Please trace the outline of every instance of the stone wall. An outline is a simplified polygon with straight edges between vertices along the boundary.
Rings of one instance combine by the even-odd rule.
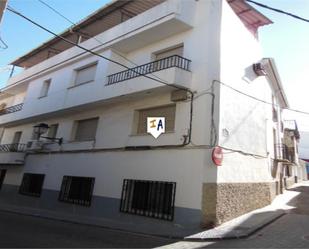
[[[276,195],[276,182],[265,182],[261,183],[203,183],[203,201],[202,205],[203,219],[203,226],[206,227],[218,225],[253,210],[269,205]]]

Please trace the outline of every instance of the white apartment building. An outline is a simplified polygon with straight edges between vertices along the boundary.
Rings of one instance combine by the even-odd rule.
[[[1,176],[0,198],[2,205],[13,206],[72,220],[147,233],[169,235],[185,235],[206,227],[219,224],[249,211],[269,204],[279,187],[281,167],[290,160],[283,160],[281,145],[283,137],[281,110],[288,105],[273,59],[262,59],[257,33],[258,27],[272,23],[269,19],[241,0],[160,0],[144,1],[132,0],[128,1],[113,1],[60,35],[99,55],[95,55],[55,37],[14,61],[12,65],[23,67],[24,71],[10,79],[0,93],[0,126],[2,131],[0,160]],[[146,117],[166,117],[166,132],[155,139],[146,131]],[[212,152],[217,145],[224,150],[221,166],[215,165],[211,156],[222,156]],[[116,64],[110,60],[122,63],[125,67]]]

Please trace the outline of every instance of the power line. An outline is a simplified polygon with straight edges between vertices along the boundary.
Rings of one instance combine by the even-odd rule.
[[[246,1],[254,4],[263,8],[265,8],[279,13],[287,15],[299,20],[304,21],[309,23],[309,19],[304,18],[299,16],[282,10],[268,6],[264,4],[250,0],[246,0]]]
[[[8,5],[6,9],[15,14],[19,16],[38,27],[42,29],[60,39],[87,52],[93,55],[97,56],[113,63],[136,73],[139,75],[162,84],[179,90],[183,90],[190,94],[190,103],[189,122],[188,135],[186,135],[186,139],[184,139],[184,143],[179,146],[184,146],[190,144],[191,142],[192,137],[193,117],[193,110],[194,92],[187,88],[178,85],[174,85],[166,82],[166,81],[160,79],[156,79],[149,76],[144,73],[137,72],[137,70],[135,70],[119,62],[99,54],[95,52],[65,38],[44,27],[38,23],[25,16],[12,8]]]
[[[59,12],[59,11],[42,0],[37,0],[41,3],[64,19],[75,27],[77,24],[72,21],[72,20],[68,18],[63,14]],[[86,32],[76,32],[79,33],[82,35],[85,35],[92,38],[92,39],[96,40],[99,44],[103,45],[104,43],[94,36]],[[113,51],[113,52],[127,61],[136,66],[138,66],[138,64],[131,60],[126,57],[120,53],[114,50]],[[156,78],[160,80],[164,81],[162,78],[159,77],[151,73],[149,74]],[[74,32],[73,29],[72,31]],[[167,82],[165,81],[167,83],[169,82]]]
[[[75,26],[76,24],[62,14],[54,8],[45,2],[41,0],[37,0],[52,10],[60,16],[69,22],[73,25]]]
[[[123,64],[112,59],[108,58],[82,46],[63,37],[46,28],[27,17],[15,10],[8,6],[7,9],[17,15],[23,18],[42,29],[51,34],[57,37],[74,46],[76,46],[85,51],[109,61],[134,72],[135,72],[141,76],[156,81],[160,83],[180,90],[184,90],[190,93],[192,97],[193,92],[190,90],[186,88],[175,85],[170,84],[162,80],[156,79],[141,73],[135,71],[131,68]],[[217,80],[214,80],[214,82],[217,82],[241,94],[266,104],[272,105],[272,103],[266,101],[245,93],[229,85]],[[307,112],[295,109],[289,108],[282,108],[284,109],[295,112],[304,114],[309,115],[309,112]],[[252,0],[248,0],[246,1],[250,1]]]
[[[21,17],[30,22],[36,26],[42,29],[56,37],[59,38],[64,41],[85,51],[93,55],[97,56],[113,63],[131,71],[138,74],[138,75],[158,82],[165,85],[175,88],[179,90],[184,90],[192,94],[194,93],[190,90],[184,87],[177,85],[170,84],[162,80],[156,79],[146,75],[147,74],[140,73],[129,67],[119,62],[102,55],[95,52],[82,46],[77,43],[73,42],[70,40],[57,34],[41,25],[38,23],[25,16],[19,12],[13,9],[12,7],[8,6],[7,9],[8,10],[13,13]]]
[[[4,42],[2,38],[0,36],[0,41],[4,46],[5,47],[0,46],[0,48],[4,50],[8,48],[8,45]]]
[[[265,103],[263,104],[273,105],[273,103],[266,101],[256,97],[243,92],[233,87],[228,84],[225,83],[218,80],[213,80],[213,82],[216,82],[238,93],[253,99],[260,102]],[[309,115],[309,112],[307,112],[291,108],[282,108],[282,109],[291,111],[307,115]]]

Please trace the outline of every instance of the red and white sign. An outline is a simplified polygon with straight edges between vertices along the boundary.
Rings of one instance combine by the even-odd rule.
[[[213,150],[212,153],[212,159],[213,163],[217,166],[221,166],[222,165],[223,157],[223,152],[221,147],[216,146]]]

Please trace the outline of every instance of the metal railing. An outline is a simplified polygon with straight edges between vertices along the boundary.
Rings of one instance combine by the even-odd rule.
[[[1,144],[0,147],[0,152],[24,152],[26,148],[26,144],[16,143],[12,143],[14,144]]]
[[[170,182],[150,181],[142,180],[124,179],[120,207],[120,211],[126,213],[134,214],[144,216],[171,221],[174,217],[174,209],[176,186],[176,182]]]
[[[21,103],[19,104],[5,108],[5,109],[0,110],[0,115],[3,115],[15,112],[22,110],[23,104],[24,103]]]
[[[177,67],[187,71],[189,71],[190,65],[191,60],[182,57],[178,55],[174,55],[158,60],[142,65],[123,71],[107,76],[108,80],[107,85],[115,84],[116,83],[134,78],[144,75],[162,70],[173,67]]]
[[[295,161],[295,148],[293,147],[288,147],[287,145],[283,144],[276,144],[274,145],[275,153],[275,159],[288,161],[292,163],[296,162]]]

